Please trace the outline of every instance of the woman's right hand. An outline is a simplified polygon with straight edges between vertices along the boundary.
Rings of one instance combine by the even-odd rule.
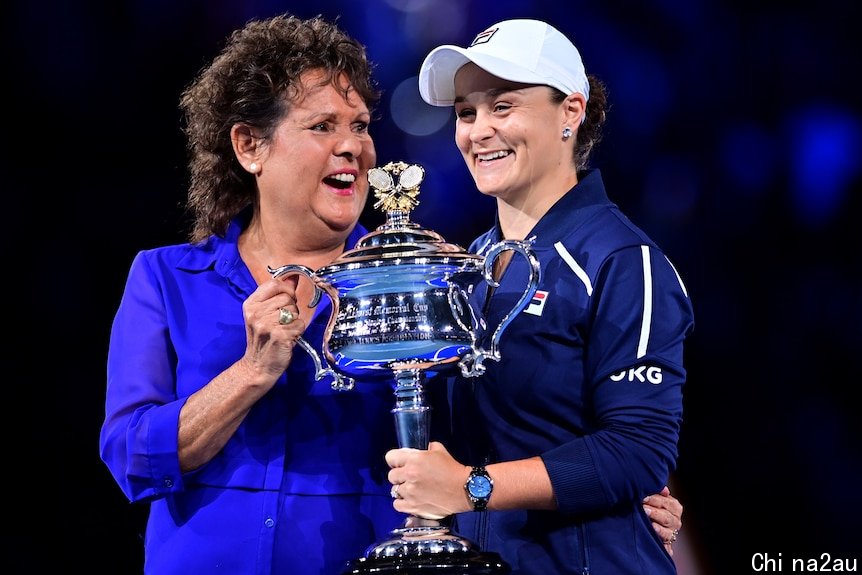
[[[302,335],[307,325],[300,315],[297,304],[296,291],[299,276],[289,276],[284,278],[274,278],[260,285],[243,304],[242,308],[246,328],[247,344],[243,360],[253,371],[267,376],[274,383],[288,367],[297,341]],[[291,314],[294,319],[285,324],[279,321],[282,316],[282,309]]]

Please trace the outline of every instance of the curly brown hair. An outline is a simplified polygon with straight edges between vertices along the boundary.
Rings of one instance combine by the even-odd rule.
[[[355,92],[372,111],[381,95],[372,76],[374,64],[368,60],[364,46],[339,29],[335,23],[326,21],[320,15],[304,20],[286,13],[262,20],[250,20],[244,27],[233,32],[222,50],[182,93],[179,106],[184,115],[190,177],[187,207],[194,217],[189,240],[199,242],[214,234],[224,236],[231,219],[246,207],[257,202],[257,190],[254,177],[243,168],[235,157],[230,136],[232,125],[239,123],[255,128],[264,139],[269,139],[301,89],[300,76],[310,69],[326,70],[325,80],[341,91],[337,78],[344,73]]]
[[[586,117],[577,132],[577,137],[574,155],[574,164],[579,175],[588,168],[590,155],[596,145],[601,141],[608,108],[608,102],[607,89],[603,82],[593,75],[587,75],[589,86],[589,100],[586,107]],[[552,87],[552,101],[559,103],[566,99],[566,94]]]

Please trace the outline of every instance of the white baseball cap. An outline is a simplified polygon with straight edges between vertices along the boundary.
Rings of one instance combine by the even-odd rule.
[[[530,19],[512,19],[495,24],[478,34],[467,49],[452,45],[441,45],[429,53],[422,64],[419,75],[419,90],[424,101],[435,106],[452,106],[455,98],[454,78],[457,71],[466,63],[473,62],[487,72],[502,79],[525,84],[547,85],[558,89],[565,94],[580,93],[589,99],[589,84],[580,54],[571,41],[554,27],[544,22]]]

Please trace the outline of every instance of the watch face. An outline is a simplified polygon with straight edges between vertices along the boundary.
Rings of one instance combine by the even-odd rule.
[[[468,490],[471,495],[478,498],[483,498],[487,497],[491,494],[492,486],[491,481],[486,477],[482,475],[471,477],[468,483]]]

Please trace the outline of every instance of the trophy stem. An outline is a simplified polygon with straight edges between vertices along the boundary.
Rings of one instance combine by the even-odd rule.
[[[391,411],[394,416],[399,447],[407,447],[419,449],[427,449],[429,444],[430,414],[431,408],[424,404],[424,372],[418,369],[406,369],[395,371],[396,384],[394,393],[396,397],[396,406]]]
[[[396,405],[391,411],[394,416],[399,447],[407,447],[419,449],[428,449],[429,442],[430,418],[431,407],[424,405],[424,391],[425,375],[423,370],[412,368],[394,370]],[[423,535],[431,535],[432,531],[437,530],[441,534],[445,534],[448,530],[439,521],[423,519],[412,515],[407,517],[402,528],[399,532],[419,528],[423,531]]]
[[[509,573],[509,566],[501,560],[497,553],[482,553],[474,543],[452,532],[444,522],[408,515],[402,527],[391,530],[389,538],[373,545],[367,550],[365,556],[349,562],[342,575],[502,575]],[[424,405],[424,391],[425,375],[423,369],[411,368],[394,368],[396,405],[391,411],[394,415],[399,446],[428,450],[431,407]]]

